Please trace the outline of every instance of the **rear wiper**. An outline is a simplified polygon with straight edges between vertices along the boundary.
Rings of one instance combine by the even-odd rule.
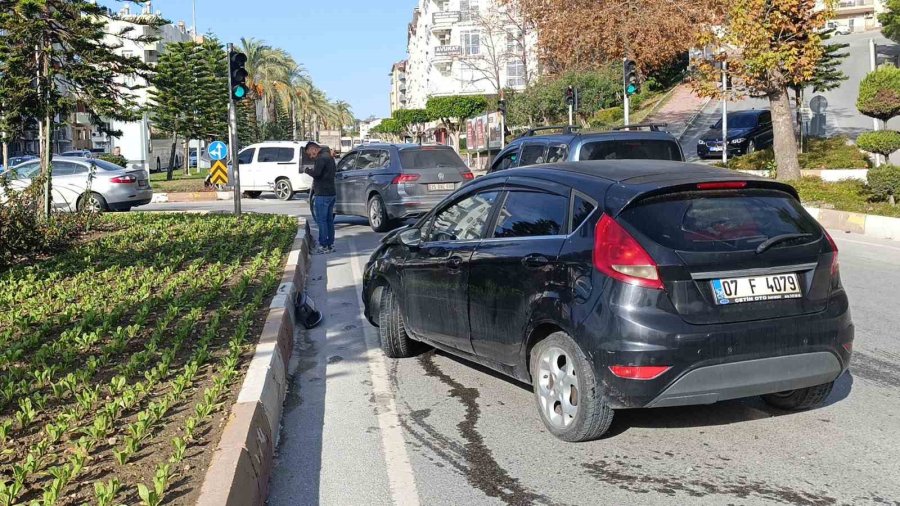
[[[772,237],[760,244],[756,249],[756,253],[760,254],[776,244],[791,240],[812,237],[813,234],[807,233],[791,233],[787,234],[784,234]]]

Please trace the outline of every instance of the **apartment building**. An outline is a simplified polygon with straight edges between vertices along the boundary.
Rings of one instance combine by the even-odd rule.
[[[405,66],[405,108],[423,108],[429,97],[468,94],[496,94],[505,88],[521,89],[538,74],[537,45],[537,34],[512,7],[505,6],[496,0],[419,0],[408,27],[408,59]]]
[[[835,15],[833,21],[834,24],[841,27],[846,27],[851,32],[858,32],[876,29],[881,26],[878,21],[877,16],[886,10],[886,0],[839,0],[835,7]]]
[[[408,61],[404,60],[396,63],[392,67],[390,75],[391,81],[390,106],[390,111],[393,115],[394,111],[405,108],[407,103],[407,77],[406,70]]]

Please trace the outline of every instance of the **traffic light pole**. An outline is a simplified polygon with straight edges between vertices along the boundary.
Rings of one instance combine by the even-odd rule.
[[[723,92],[722,107],[722,161],[727,166],[728,158],[727,122],[727,93],[728,89],[727,74],[727,61],[723,60],[722,63],[722,88]]]
[[[228,91],[229,139],[229,150],[232,160],[232,171],[234,195],[234,212],[235,216],[241,216],[240,166],[238,152],[238,130],[237,121],[236,104],[232,96],[232,92],[233,86],[231,72],[229,72],[228,85]],[[231,55],[234,50],[233,44],[228,44],[229,66]]]
[[[623,108],[624,127],[630,125],[630,97],[628,91],[628,86],[629,74],[627,66],[628,66],[628,57],[623,58]]]

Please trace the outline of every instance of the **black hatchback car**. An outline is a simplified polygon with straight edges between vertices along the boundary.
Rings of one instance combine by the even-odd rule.
[[[572,161],[640,159],[657,160],[684,161],[684,157],[678,140],[671,134],[660,129],[664,125],[647,124],[627,126],[633,130],[619,129],[605,132],[581,133],[570,127],[547,127],[531,130],[511,143],[495,157],[488,171],[490,173],[511,168]],[[540,131],[548,129],[562,129],[562,133],[550,135],[536,135]]]
[[[413,226],[388,234],[366,265],[362,297],[369,322],[379,327],[382,348],[389,357],[409,357],[422,342],[532,384],[541,420],[554,435],[568,442],[595,439],[609,428],[615,409],[708,404],[728,399],[760,395],[769,403],[783,409],[807,409],[822,403],[850,361],[854,331],[846,294],[840,281],[837,247],[825,230],[803,209],[792,186],[695,164],[653,161],[571,163],[504,171],[475,180],[450,196]]]
[[[771,146],[774,140],[771,113],[767,110],[747,110],[734,112],[727,114],[727,138],[725,143],[722,142],[722,124],[721,120],[710,126],[709,130],[701,136],[697,146],[697,153],[699,158],[722,157],[723,146],[727,146],[729,156],[748,154]]]

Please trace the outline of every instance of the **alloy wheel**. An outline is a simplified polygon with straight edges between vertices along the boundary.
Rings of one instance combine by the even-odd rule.
[[[282,200],[287,200],[290,196],[292,190],[288,182],[284,180],[281,180],[276,183],[275,188],[275,192],[277,197]]]
[[[373,228],[380,228],[382,224],[383,218],[383,213],[381,201],[377,198],[373,198],[370,203],[370,221]]]
[[[545,350],[539,359],[537,380],[539,384],[540,407],[549,423],[555,427],[560,428],[568,427],[574,420],[578,412],[578,382],[574,362],[563,349],[555,346]]]

